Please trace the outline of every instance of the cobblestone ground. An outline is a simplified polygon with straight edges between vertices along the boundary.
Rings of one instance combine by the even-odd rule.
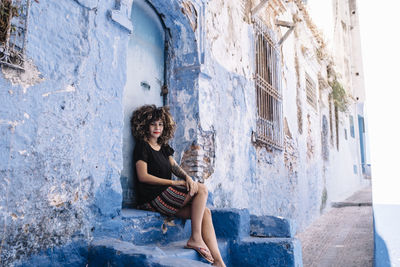
[[[297,235],[302,244],[303,262],[304,267],[323,267],[327,266],[332,267],[358,267],[356,266],[368,267],[373,265],[373,222],[371,202],[371,188],[365,188],[343,202],[334,203],[333,208],[318,219],[309,227]]]

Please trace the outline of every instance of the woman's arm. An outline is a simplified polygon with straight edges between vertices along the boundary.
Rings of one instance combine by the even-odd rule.
[[[191,177],[179,166],[173,158],[172,156],[169,156],[169,160],[171,165],[172,172],[179,178],[187,180],[186,181],[186,186],[191,196],[192,196],[197,193],[198,189],[198,187],[197,183],[193,181]]]
[[[166,179],[159,178],[155,176],[148,174],[147,168],[147,164],[146,162],[142,160],[138,160],[136,163],[136,167],[138,178],[140,182],[145,183],[156,185],[186,185],[186,181],[178,181]]]
[[[186,180],[189,178],[191,179],[191,178],[176,162],[171,155],[170,157],[169,155],[169,160],[171,165],[171,169],[174,174],[179,178]]]

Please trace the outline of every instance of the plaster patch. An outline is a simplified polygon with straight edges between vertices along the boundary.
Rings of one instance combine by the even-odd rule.
[[[113,49],[113,59],[112,64],[113,68],[117,68],[118,64],[118,60],[119,44],[120,36],[119,38],[118,36],[114,38]]]
[[[181,30],[180,35],[181,33],[180,38],[182,40],[188,40],[189,38],[186,30],[184,25],[180,22],[176,20],[174,22],[177,28],[180,28]],[[182,52],[182,54],[186,54],[190,52],[191,50],[191,49],[188,44],[188,42],[181,42],[182,46],[180,49]]]
[[[0,119],[0,125],[3,124],[9,125],[9,130],[10,128],[11,132],[14,132],[15,131],[15,127],[21,124],[24,124],[25,122],[24,120],[20,121],[12,121]]]
[[[18,151],[19,154],[22,155],[27,155],[27,150],[22,150]]]
[[[14,221],[18,219],[18,216],[14,213],[13,213],[10,215],[11,217]]]
[[[63,205],[63,204],[67,202],[67,196],[66,194],[62,194],[52,193],[48,195],[48,200],[50,205],[52,206],[59,207]]]
[[[312,126],[310,116],[311,115],[307,114],[308,127],[307,138],[307,157],[310,161],[314,156],[315,148],[315,142],[313,136],[312,130]]]
[[[26,60],[24,64],[24,67],[25,71],[18,70],[16,69],[5,67],[7,66],[2,66],[2,72],[5,78],[11,81],[12,85],[15,86],[20,85],[23,89],[23,93],[25,94],[26,93],[28,88],[41,82],[45,80],[44,79],[41,74],[31,60]]]
[[[181,10],[183,14],[187,17],[190,23],[191,27],[193,31],[196,31],[197,27],[197,18],[198,16],[197,11],[193,4],[191,2],[187,1],[186,1],[182,3],[182,7]]]
[[[68,85],[65,89],[49,92],[42,94],[43,97],[47,97],[52,94],[57,93],[62,93],[75,92],[76,90],[74,86],[72,85]]]

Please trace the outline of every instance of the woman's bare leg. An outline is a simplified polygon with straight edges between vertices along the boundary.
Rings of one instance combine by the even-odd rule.
[[[192,202],[190,206],[186,206],[177,212],[176,216],[184,218],[188,216],[189,208],[190,210],[191,225],[192,231],[191,236],[188,241],[186,245],[204,248],[208,248],[202,237],[202,224],[205,207],[208,195],[208,191],[205,185],[198,183],[198,191],[195,196],[191,197],[188,195],[184,202],[184,206],[192,197]]]
[[[208,248],[215,261],[214,264],[216,266],[225,266],[223,261],[219,250],[214,228],[213,226],[211,212],[208,208],[206,208],[204,202],[204,210],[202,218],[201,227],[201,236],[202,240],[199,244],[190,242],[192,238],[189,239],[188,244]],[[188,196],[184,203],[184,207],[176,213],[176,216],[187,219],[191,217],[194,209],[193,202],[195,201],[195,197],[193,200],[192,205],[186,206],[186,205],[191,198],[192,197]],[[203,189],[207,190],[204,185],[201,186],[205,187],[201,189],[199,185],[199,190]],[[193,218],[192,220],[192,235],[193,237]],[[202,242],[206,246],[200,245]],[[197,195],[193,196],[196,197]]]
[[[198,186],[198,191],[194,198],[193,198],[191,206],[191,217],[192,235],[188,242],[188,245],[196,245],[200,243],[204,243],[202,237],[202,224],[204,212],[206,205],[208,195],[208,191],[205,185],[199,183]]]
[[[209,208],[205,208],[202,225],[202,236],[204,241],[208,247],[214,259],[215,260],[213,265],[217,266],[221,266],[225,267],[225,263],[224,263],[219,250],[214,228],[213,225],[211,212]]]

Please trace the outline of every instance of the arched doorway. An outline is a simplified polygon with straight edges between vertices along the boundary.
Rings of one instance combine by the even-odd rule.
[[[126,208],[133,207],[135,203],[134,190],[134,176],[133,155],[134,141],[130,129],[130,121],[131,115],[134,109],[145,104],[154,104],[157,106],[162,106],[164,102],[162,91],[165,80],[165,29],[158,15],[150,5],[144,0],[134,0],[132,4],[131,19],[133,27],[133,32],[130,37],[127,52],[127,78],[124,90],[123,102],[124,116],[123,141],[123,168],[121,174],[121,182],[123,193],[123,201],[122,206]]]

